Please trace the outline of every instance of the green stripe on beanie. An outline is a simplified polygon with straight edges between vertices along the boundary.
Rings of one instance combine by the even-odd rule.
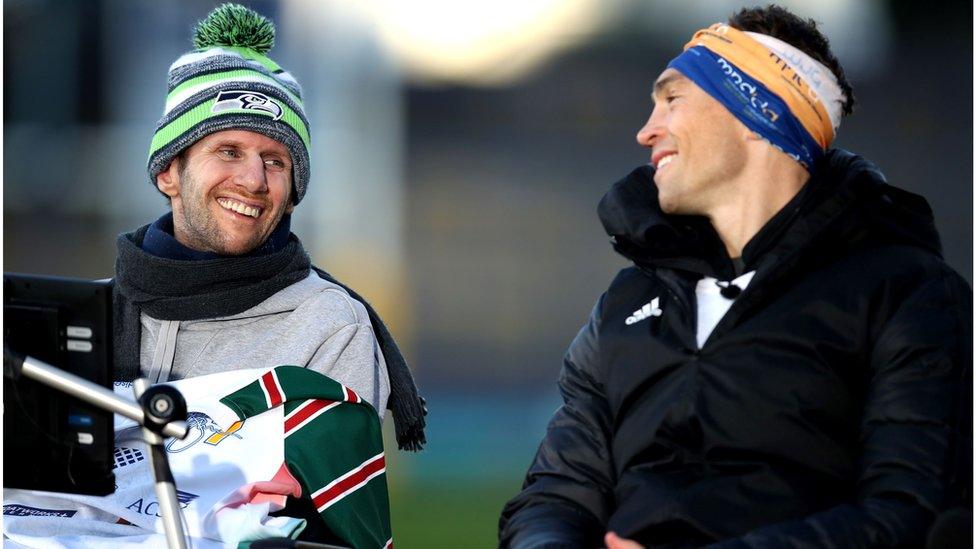
[[[289,150],[293,164],[293,202],[297,204],[303,198],[309,182],[309,158],[310,136],[299,84],[290,74],[265,55],[274,44],[275,27],[267,18],[245,7],[233,4],[222,4],[196,26],[193,39],[196,50],[185,54],[175,61],[169,70],[167,102],[163,117],[158,121],[150,147],[148,165],[150,183],[155,187],[157,175],[168,167],[174,157],[200,139],[214,132],[231,129],[241,129],[263,134],[282,143]]]
[[[150,156],[158,150],[193,126],[209,118],[215,118],[232,114],[242,114],[252,116],[259,116],[275,120],[275,115],[268,111],[233,106],[214,113],[221,93],[207,95],[210,97],[170,122],[164,122],[158,126],[150,147]],[[306,148],[310,145],[308,130],[305,122],[302,117],[283,102],[275,103],[281,109],[281,114],[277,116],[277,121],[285,123],[300,138],[302,146]],[[230,93],[243,90],[238,89],[244,86],[232,85],[230,90],[224,90]]]

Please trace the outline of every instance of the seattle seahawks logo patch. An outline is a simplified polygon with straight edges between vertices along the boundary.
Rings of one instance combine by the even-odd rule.
[[[254,110],[269,114],[275,120],[279,120],[283,114],[283,110],[280,104],[270,97],[264,94],[258,92],[242,90],[219,91],[212,109],[212,113],[217,113],[232,110]]]

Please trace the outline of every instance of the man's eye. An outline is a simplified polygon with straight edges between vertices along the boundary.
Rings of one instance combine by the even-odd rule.
[[[674,95],[670,95],[665,98],[666,103],[671,104],[674,100],[678,98],[678,97]]]
[[[232,149],[221,149],[219,153],[229,158],[237,158],[238,154],[236,150]]]
[[[275,159],[266,159],[264,162],[267,167],[273,169],[279,170],[284,169],[284,164],[281,160]]]

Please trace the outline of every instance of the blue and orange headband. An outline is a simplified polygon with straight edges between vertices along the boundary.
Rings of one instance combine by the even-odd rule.
[[[840,124],[843,94],[834,74],[826,67],[798,49],[778,39],[762,34],[740,31],[725,24],[717,23],[706,29],[699,30],[685,46],[684,52],[670,62],[667,67],[676,69],[721,103],[747,127],[796,160],[809,172],[831,143]]]

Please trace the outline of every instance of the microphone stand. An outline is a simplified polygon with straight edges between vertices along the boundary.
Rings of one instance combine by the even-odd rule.
[[[164,436],[184,439],[189,431],[186,424],[187,412],[186,403],[179,391],[172,387],[163,385],[150,387],[146,379],[138,378],[132,383],[138,403],[118,396],[111,390],[34,358],[13,352],[4,344],[4,377],[15,379],[24,376],[110,412],[129,418],[142,426],[143,437],[149,447],[155,482],[155,489],[169,549],[186,549],[181,514],[174,481],[163,444]]]

